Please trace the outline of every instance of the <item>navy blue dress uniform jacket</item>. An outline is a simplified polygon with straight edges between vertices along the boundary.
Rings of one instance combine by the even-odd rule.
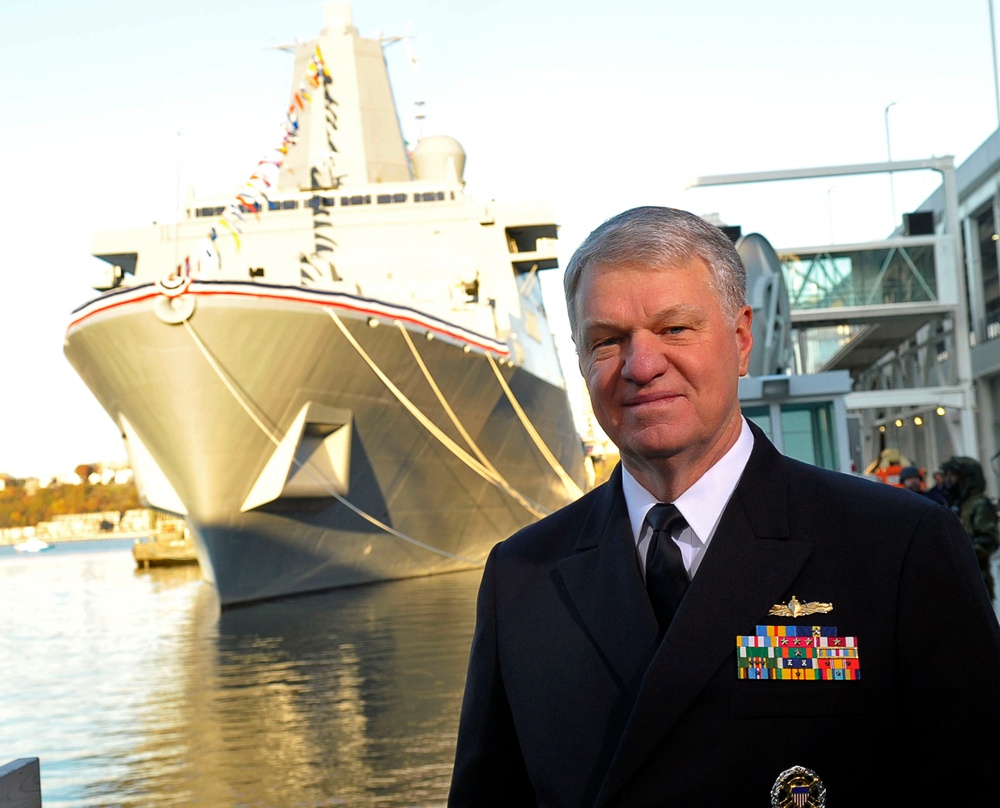
[[[828,806],[901,805],[947,793],[945,804],[974,804],[979,796],[995,801],[1000,753],[1000,629],[968,540],[952,512],[911,492],[785,459],[754,425],[754,452],[662,644],[638,565],[618,468],[608,482],[494,547],[486,565],[479,595],[449,806],[767,806],[778,774],[797,765],[814,771],[825,785]],[[757,625],[835,626],[837,635],[857,638],[859,679],[838,681],[786,681],[738,679],[736,637],[754,634]],[[769,610],[794,598],[832,604],[832,611],[794,618],[769,615]]]

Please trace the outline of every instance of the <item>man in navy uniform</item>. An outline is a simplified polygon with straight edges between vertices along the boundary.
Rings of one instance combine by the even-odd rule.
[[[1000,750],[1000,627],[982,584],[974,555],[954,514],[922,496],[787,459],[740,412],[736,380],[747,372],[753,311],[745,304],[745,270],[732,244],[719,229],[684,211],[646,206],[612,217],[589,235],[566,266],[565,289],[572,332],[597,419],[623,458],[608,482],[494,547],[484,570],[457,744],[449,806],[626,806],[825,805],[909,804],[947,793],[949,803],[974,803],[993,798]]]

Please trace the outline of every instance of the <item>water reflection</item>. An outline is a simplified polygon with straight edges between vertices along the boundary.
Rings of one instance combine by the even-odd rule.
[[[0,557],[0,595],[7,607],[16,602],[24,618],[0,640],[1,657],[15,662],[0,699],[0,752],[8,759],[35,755],[41,759],[43,800],[47,808],[66,806],[385,806],[396,808],[445,804],[479,580],[478,571],[388,583],[221,611],[213,588],[200,581],[197,566],[136,571],[124,566],[121,552],[20,565]]]
[[[470,606],[479,577],[459,574],[362,587],[334,593],[224,612],[218,620],[214,670],[202,672],[215,680],[208,690],[211,731],[229,733],[216,748],[239,751],[216,761],[212,770],[226,773],[232,796],[240,798],[253,783],[285,783],[310,805],[330,795],[350,804],[423,805],[443,802],[450,773],[455,731],[474,614]],[[266,776],[247,778],[247,765]],[[248,741],[241,750],[238,738]]]
[[[462,573],[365,587],[224,611],[220,616],[213,589],[201,587],[188,618],[189,640],[181,675],[182,691],[159,699],[169,724],[173,719],[184,732],[172,734],[150,726],[148,756],[177,759],[155,785],[198,805],[358,805],[413,806],[443,805],[450,776],[455,732],[474,615],[472,608],[479,576]],[[135,794],[136,783],[122,789]]]

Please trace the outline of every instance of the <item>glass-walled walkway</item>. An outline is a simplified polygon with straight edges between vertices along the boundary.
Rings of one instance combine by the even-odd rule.
[[[806,248],[779,252],[792,310],[858,307],[886,304],[938,301],[935,253],[936,240],[933,236],[883,242],[875,245]]]

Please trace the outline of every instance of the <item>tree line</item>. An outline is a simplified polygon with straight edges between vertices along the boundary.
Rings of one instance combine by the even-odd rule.
[[[78,485],[53,485],[30,492],[23,486],[9,486],[0,491],[0,527],[25,527],[52,520],[56,516],[70,514],[106,512],[122,512],[143,507],[139,500],[138,493],[134,483],[92,483],[85,481]]]

